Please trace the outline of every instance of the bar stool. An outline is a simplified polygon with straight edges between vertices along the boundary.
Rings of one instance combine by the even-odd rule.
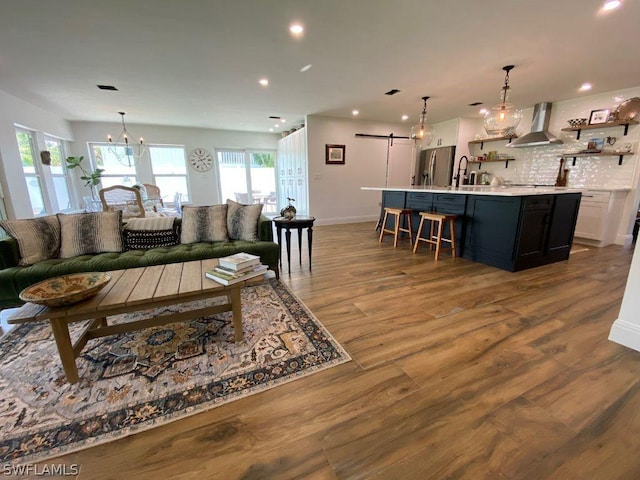
[[[408,209],[395,208],[385,207],[385,212],[381,227],[381,231],[379,239],[379,242],[382,242],[385,233],[389,233],[394,235],[394,247],[396,249],[400,232],[405,232],[409,234],[410,245],[413,245],[411,218],[412,210]],[[393,230],[386,228],[388,215],[395,217],[395,224]],[[401,220],[403,216],[407,218],[408,229],[401,227]]]
[[[420,241],[430,244],[430,251],[435,244],[435,260],[437,262],[441,249],[450,249],[452,258],[456,258],[455,225],[456,215],[425,212],[418,212],[421,218],[417,233],[416,240],[414,246],[413,253],[417,252],[418,246]],[[422,231],[425,220],[430,221],[430,227],[429,238],[421,238]],[[443,229],[445,222],[449,222],[450,232],[450,238],[443,238]],[[450,247],[441,247],[442,242],[450,243]],[[435,225],[436,221],[438,223],[437,234],[434,235]]]

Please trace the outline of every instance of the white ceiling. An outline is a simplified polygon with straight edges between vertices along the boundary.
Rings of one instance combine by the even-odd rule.
[[[604,0],[115,0],[2,0],[0,16],[0,89],[71,120],[119,122],[118,110],[127,111],[126,122],[267,132],[274,124],[269,115],[282,116],[289,121],[276,132],[301,124],[306,113],[350,118],[354,107],[360,111],[359,119],[398,123],[402,114],[410,115],[408,123],[415,123],[422,107],[421,97],[429,94],[428,117],[430,123],[475,114],[479,108],[466,106],[473,101],[497,104],[504,77],[503,65],[516,64],[511,74],[512,102],[524,108],[541,101],[554,101],[581,96],[577,89],[584,81],[593,83],[592,94],[640,85],[640,51],[638,44],[640,1],[626,0],[621,8],[606,15],[597,14]],[[296,19],[306,26],[302,39],[292,39],[287,26]],[[118,92],[98,90],[97,83],[117,86]],[[267,89],[257,83],[260,77],[270,78]],[[402,91],[394,96],[383,95],[393,87]],[[313,65],[309,72],[299,72],[308,63]]]

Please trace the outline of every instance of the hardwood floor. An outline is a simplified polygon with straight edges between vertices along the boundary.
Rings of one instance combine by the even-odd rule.
[[[80,465],[79,479],[127,478],[307,479],[635,479],[640,477],[640,353],[607,341],[608,332],[619,311],[633,250],[615,246],[576,252],[568,261],[515,274],[445,255],[436,263],[426,247],[413,255],[406,240],[393,250],[391,236],[379,245],[373,223],[315,227],[312,274],[309,270],[305,251],[301,268],[294,237],[292,274],[281,276],[353,357],[353,361],[162,427],[57,459]]]

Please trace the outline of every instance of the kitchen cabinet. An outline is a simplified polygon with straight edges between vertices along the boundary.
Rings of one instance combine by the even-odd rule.
[[[626,191],[614,191],[588,190],[583,193],[574,235],[579,238],[581,243],[589,244],[600,247],[615,243],[617,233],[621,219],[626,193]]]
[[[465,222],[466,204],[467,196],[454,194],[433,194],[433,212],[444,214],[452,214],[457,216],[455,223],[456,247],[456,252],[458,256],[462,256],[464,241],[463,243],[464,236]],[[449,226],[447,221],[444,227],[444,238],[450,238]]]
[[[412,226],[415,232],[419,224],[418,212],[422,211],[453,214],[457,215],[456,234],[458,253],[463,258],[510,271],[517,271],[568,259],[573,239],[581,196],[580,190],[546,188],[536,189],[512,187],[477,187],[465,186],[460,188],[440,187],[425,187],[393,188],[361,187],[366,190],[382,190],[383,205],[413,210]]]
[[[573,237],[580,200],[580,193],[568,193],[559,195],[512,197],[472,196],[466,209],[466,232],[463,258],[465,258],[512,271],[517,271],[568,259]]]
[[[434,194],[425,192],[407,192],[406,207],[407,208],[412,210],[411,220],[413,235],[417,235],[417,230],[419,226],[420,220],[419,212],[429,212],[433,211],[433,200]]]

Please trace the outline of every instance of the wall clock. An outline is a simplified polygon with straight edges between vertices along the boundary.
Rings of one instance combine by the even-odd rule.
[[[191,167],[198,171],[202,172],[207,171],[213,166],[213,158],[211,154],[206,149],[200,148],[196,148],[190,153],[189,158],[189,163]]]

